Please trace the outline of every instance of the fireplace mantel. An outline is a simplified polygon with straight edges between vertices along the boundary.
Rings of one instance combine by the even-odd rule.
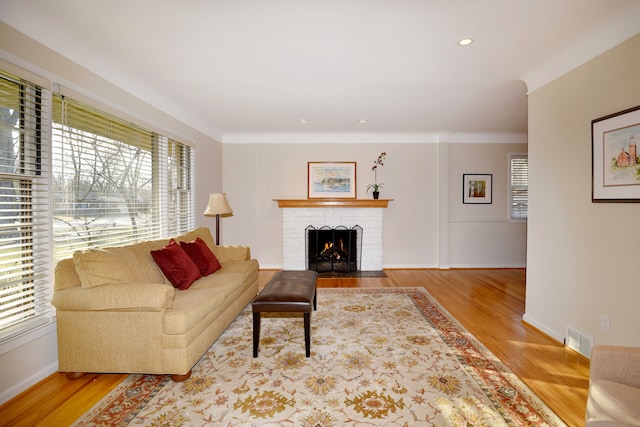
[[[388,208],[388,202],[395,200],[393,199],[332,199],[328,198],[326,199],[272,199],[278,203],[279,208]]]

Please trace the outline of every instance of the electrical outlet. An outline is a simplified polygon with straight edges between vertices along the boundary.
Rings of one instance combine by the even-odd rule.
[[[602,315],[601,318],[601,330],[606,333],[609,333],[610,329],[610,321],[608,316],[606,315]]]

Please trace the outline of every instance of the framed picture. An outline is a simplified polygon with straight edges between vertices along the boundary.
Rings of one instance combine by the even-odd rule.
[[[597,119],[592,121],[592,202],[640,202],[640,160],[637,145],[640,140],[640,106]]]
[[[356,162],[308,162],[308,198],[356,198]]]
[[[463,174],[463,204],[492,204],[492,174]]]

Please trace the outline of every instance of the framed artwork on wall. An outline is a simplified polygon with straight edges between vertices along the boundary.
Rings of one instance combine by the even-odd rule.
[[[640,140],[640,105],[633,108],[600,118],[592,121],[592,202],[640,202],[640,160],[637,145]]]
[[[308,198],[356,198],[356,162],[308,162]]]
[[[463,204],[492,204],[492,174],[463,174]]]

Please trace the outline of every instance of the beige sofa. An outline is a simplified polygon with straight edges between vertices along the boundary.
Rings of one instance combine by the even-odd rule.
[[[85,372],[170,374],[175,381],[187,379],[197,361],[258,292],[258,262],[250,257],[250,248],[239,246],[215,246],[209,228],[200,228],[175,238],[175,240],[189,242],[199,236],[212,251],[222,266],[221,270],[197,280],[187,290],[178,290],[167,281],[149,252],[160,249],[169,243],[169,239],[150,241],[132,245],[96,250],[76,252],[73,258],[60,261],[56,266],[54,292],[52,302],[56,309],[58,344],[59,372],[66,372],[68,378],[81,377]]]
[[[593,427],[636,426],[640,425],[640,348],[600,345],[592,347],[590,366],[590,377],[586,415],[586,426]]]

